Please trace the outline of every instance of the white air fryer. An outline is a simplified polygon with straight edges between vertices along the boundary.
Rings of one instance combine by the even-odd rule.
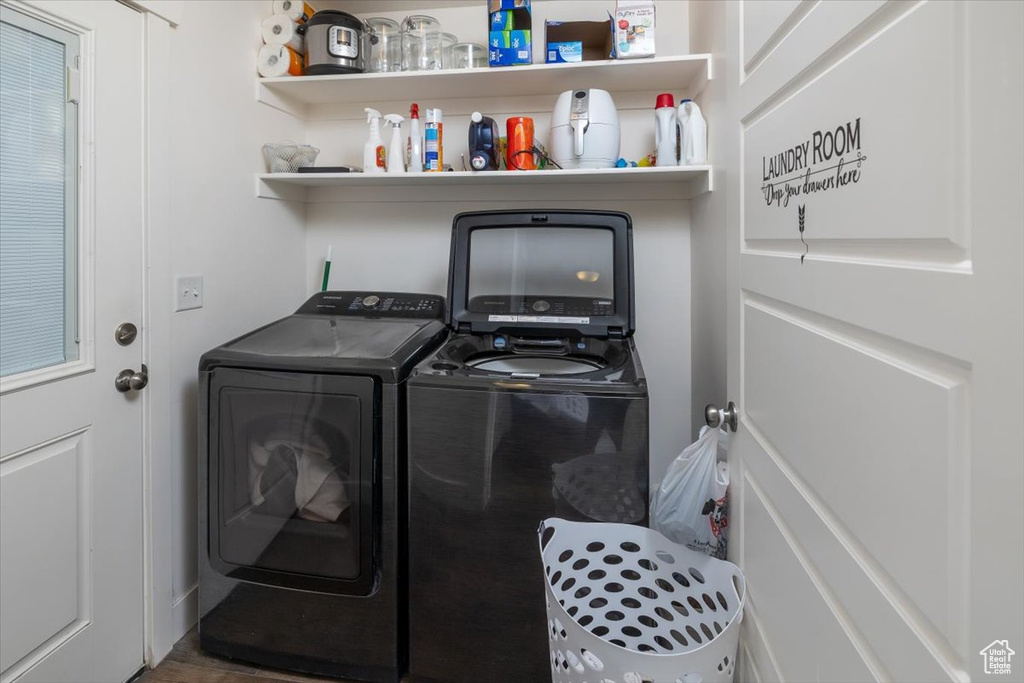
[[[552,159],[563,168],[569,169],[590,168],[613,168],[619,158],[620,130],[617,112],[613,99],[607,91],[599,89],[565,91],[558,97],[553,111],[550,132],[550,151]]]

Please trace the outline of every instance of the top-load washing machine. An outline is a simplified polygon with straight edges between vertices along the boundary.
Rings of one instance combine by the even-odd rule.
[[[398,681],[405,663],[403,583],[399,583],[403,499],[399,487],[404,465],[405,380],[410,370],[446,337],[443,298],[427,294],[324,292],[314,296],[292,315],[203,354],[199,370],[200,427],[200,514],[199,636],[202,649],[215,654],[280,668],[373,681]]]
[[[454,220],[446,319],[454,334],[414,369],[408,382],[409,440],[409,551],[410,677],[417,682],[541,681],[550,679],[543,576],[535,535],[541,519],[550,518],[646,524],[648,493],[648,389],[634,341],[632,235],[630,217],[624,213],[572,211],[505,211],[461,214]]]

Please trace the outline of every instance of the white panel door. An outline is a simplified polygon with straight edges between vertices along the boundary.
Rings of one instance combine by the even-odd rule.
[[[143,277],[143,98],[142,79],[143,15],[117,2],[71,2],[5,3],[7,8],[79,37],[78,76],[69,71],[67,96],[78,101],[78,149],[68,177],[78,190],[73,235],[78,248],[65,265],[73,286],[69,317],[77,341],[76,359],[23,373],[10,373],[0,380],[0,670],[0,681],[48,682],[124,681],[143,665],[143,620],[142,392],[117,392],[113,380],[122,369],[141,369],[141,340],[123,347],[115,341],[115,328],[124,321],[141,326]],[[30,273],[37,264],[16,263]],[[20,220],[8,212],[3,220]]]
[[[756,2],[735,4],[727,10],[738,53],[730,56],[739,121],[732,122],[739,140],[738,176],[729,188],[738,210],[730,227],[730,317],[729,392],[740,408],[740,426],[732,444],[735,529],[731,551],[747,575],[749,595],[737,681],[961,681],[986,679],[987,647],[997,640],[1024,654],[1024,510],[1022,504],[1024,297],[1022,223],[1022,127],[1024,4],[1017,2]],[[1022,680],[1024,655],[1017,656],[1000,680]]]

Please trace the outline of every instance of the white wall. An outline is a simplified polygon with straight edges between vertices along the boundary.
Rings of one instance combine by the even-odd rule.
[[[170,459],[172,481],[154,483],[173,486],[173,564],[171,593],[174,601],[174,638],[192,626],[195,619],[195,588],[197,579],[196,412],[197,363],[202,352],[294,309],[304,297],[304,206],[255,198],[254,174],[262,168],[261,145],[267,141],[303,138],[303,122],[255,102],[254,61],[260,42],[258,24],[270,10],[269,2],[183,2],[180,26],[170,31],[169,48],[173,68],[169,83],[152,85],[169,89],[170,140],[167,254],[165,263],[153,263],[164,275],[155,284],[156,302],[164,301],[168,309],[153,311],[169,317],[166,376],[153,375],[153,383],[169,382],[169,440],[155,443],[154,460]],[[200,274],[204,277],[205,301],[202,309],[173,313],[173,277],[177,274]]]
[[[727,177],[734,153],[734,132],[723,123],[732,120],[728,117],[727,70],[736,68],[726,48],[727,33],[724,3],[702,1],[690,3],[690,44],[694,53],[712,53],[712,78],[697,99],[708,124],[710,162],[714,167],[714,192],[697,197],[691,203],[692,236],[691,253],[692,319],[692,397],[691,404],[693,437],[704,423],[704,406],[711,403],[724,408],[729,400],[740,400],[726,395],[727,315],[726,257],[728,214],[733,210],[728,201]]]

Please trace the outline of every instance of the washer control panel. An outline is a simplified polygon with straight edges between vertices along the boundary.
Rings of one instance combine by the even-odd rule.
[[[444,312],[444,298],[436,295],[417,293],[333,291],[317,293],[301,306],[296,313],[347,316],[403,318],[424,319],[442,319]]]

